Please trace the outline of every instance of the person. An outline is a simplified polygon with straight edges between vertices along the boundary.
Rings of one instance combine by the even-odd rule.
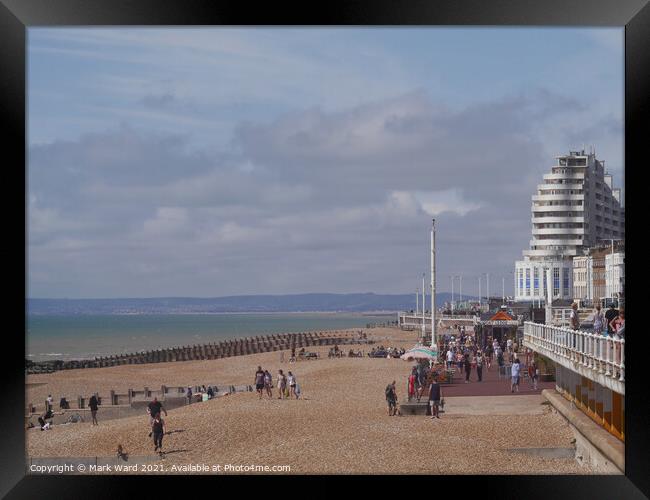
[[[497,349],[497,360],[499,367],[503,367],[504,365],[504,359],[503,352],[499,346]]]
[[[65,397],[62,397],[60,400],[60,409],[70,409],[69,403]]]
[[[295,352],[295,347],[292,347],[291,350],[291,354],[290,361],[288,362],[292,363],[296,361]]]
[[[53,398],[51,394],[49,394],[46,400],[46,410],[48,410],[52,407],[53,403]]]
[[[271,373],[267,370],[265,371],[264,382],[264,386],[269,397],[270,398],[272,398],[272,378]]]
[[[214,393],[213,388],[212,386],[208,386],[207,391],[207,393],[208,399],[212,399],[214,397]]]
[[[571,329],[576,330],[578,330],[580,326],[580,322],[578,312],[578,304],[575,302],[573,302],[571,307],[570,320],[570,325]]]
[[[624,308],[621,308],[617,316],[610,322],[611,328],[613,332],[616,337],[620,338],[619,331],[624,328],[625,323],[624,312]]]
[[[537,390],[537,383],[539,376],[539,370],[535,361],[533,360],[531,364],[530,364],[528,368],[529,376],[530,379],[532,384],[533,390]]]
[[[255,381],[256,391],[257,391],[259,395],[259,399],[262,399],[264,386],[264,381],[265,373],[259,365],[255,374]]]
[[[467,354],[466,352],[464,361],[465,377],[465,383],[469,383],[470,380],[471,366],[470,356],[468,352]]]
[[[90,397],[89,402],[89,407],[91,411],[92,421],[92,425],[98,425],[97,418],[96,419],[98,407],[98,400],[95,394],[94,394]]]
[[[511,379],[512,377],[511,385],[511,392],[515,392],[515,387],[518,393],[519,389],[520,365],[519,358],[515,358],[511,368]]]
[[[288,382],[290,390],[290,396],[295,396],[297,400],[297,397],[295,392],[296,384],[296,378],[292,373],[290,370],[288,373]]]
[[[285,397],[286,383],[286,377],[283,372],[284,371],[280,369],[278,373],[278,386],[280,394],[279,398],[277,399],[284,399]]]
[[[482,380],[483,358],[483,357],[480,351],[478,351],[476,358],[476,368],[477,372],[478,382],[481,382]]]
[[[453,362],[453,352],[451,351],[451,347],[449,347],[446,354],[447,358],[447,369],[450,370],[452,366]]]
[[[618,316],[619,312],[615,307],[614,303],[610,303],[609,307],[605,314],[605,318],[607,329],[607,335],[611,336],[615,333],[611,324],[612,321]]]
[[[161,457],[163,453],[162,450],[162,440],[164,435],[165,427],[165,423],[158,412],[154,417],[152,424],[152,430],[154,445],[155,445],[154,452],[158,451]]]
[[[186,396],[188,400],[188,405],[192,403],[192,391],[191,387],[188,386],[186,393]],[[152,416],[155,416],[155,414],[152,414]]]
[[[442,392],[440,384],[438,384],[436,377],[434,377],[431,384],[429,391],[429,402],[431,409],[432,419],[440,418],[439,413],[439,409],[440,403],[442,396]]]
[[[149,425],[152,426],[155,415],[161,413],[161,411],[164,411],[166,417],[168,412],[164,408],[161,402],[157,400],[157,397],[154,397],[153,401],[147,405],[147,412],[150,416]],[[151,437],[151,431],[148,436]],[[190,390],[190,388],[187,389]]]
[[[391,382],[393,383],[387,385],[385,392],[386,396],[386,400],[388,404],[388,415],[392,417],[395,413],[395,410],[397,401],[397,397],[395,387],[395,381]]]
[[[415,367],[413,367],[412,371],[408,378],[408,401],[411,401],[415,396],[415,389],[417,376],[417,372]]]
[[[456,356],[457,364],[459,370],[461,375],[463,374],[463,372],[464,360],[462,354],[459,350]]]
[[[604,317],[602,313],[600,304],[597,304],[595,310],[593,320],[593,330],[594,334],[598,335],[602,335],[604,327]]]
[[[488,342],[485,355],[486,366],[488,371],[490,370],[492,361],[492,353],[493,349],[492,346],[493,345]]]

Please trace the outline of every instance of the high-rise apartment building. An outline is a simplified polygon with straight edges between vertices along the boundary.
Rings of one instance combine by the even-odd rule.
[[[536,194],[532,196],[532,237],[529,250],[523,250],[524,260],[516,261],[515,278],[515,301],[545,300],[546,292],[546,269],[551,271],[552,298],[572,299],[573,257],[583,255],[585,249],[609,239],[624,240],[624,210],[621,206],[621,189],[613,187],[612,176],[605,172],[604,162],[596,159],[594,152],[587,153],[583,151],[572,151],[567,155],[556,157],[556,164],[551,167],[551,172],[543,176],[543,183],[538,185]]]

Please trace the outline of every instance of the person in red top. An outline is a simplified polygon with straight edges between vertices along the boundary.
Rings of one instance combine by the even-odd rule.
[[[408,399],[409,401],[413,398],[415,397],[415,387],[416,379],[417,375],[415,367],[414,367],[408,379]]]

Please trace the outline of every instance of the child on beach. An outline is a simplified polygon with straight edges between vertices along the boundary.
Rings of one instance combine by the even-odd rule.
[[[154,452],[158,451],[161,456],[163,455],[162,448],[162,441],[164,433],[165,428],[165,424],[159,413],[156,414],[152,423],[152,429],[154,444],[155,445]]]
[[[272,398],[272,377],[269,371],[267,370],[265,371],[264,382],[264,386],[269,397],[270,398]]]
[[[278,373],[278,386],[280,394],[279,398],[277,399],[285,399],[286,383],[286,377],[283,373],[283,370],[280,369]]]

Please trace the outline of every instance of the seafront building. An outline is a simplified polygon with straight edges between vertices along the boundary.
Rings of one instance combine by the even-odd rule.
[[[572,298],[580,304],[591,308],[598,302],[616,300],[622,298],[624,294],[624,260],[623,243],[611,241],[611,245],[607,243],[585,250],[585,255],[574,257],[573,262],[573,291]]]
[[[573,258],[584,254],[584,249],[597,245],[604,240],[624,240],[624,209],[621,205],[621,189],[613,187],[612,176],[605,171],[604,162],[597,159],[595,153],[581,150],[557,157],[556,164],[551,167],[551,172],[543,176],[543,183],[537,186],[537,192],[532,197],[532,236],[529,249],[523,251],[523,259],[515,263],[515,301],[544,301],[547,295],[546,284],[546,271],[551,270],[552,299],[570,299],[574,291],[572,285],[574,270]]]

